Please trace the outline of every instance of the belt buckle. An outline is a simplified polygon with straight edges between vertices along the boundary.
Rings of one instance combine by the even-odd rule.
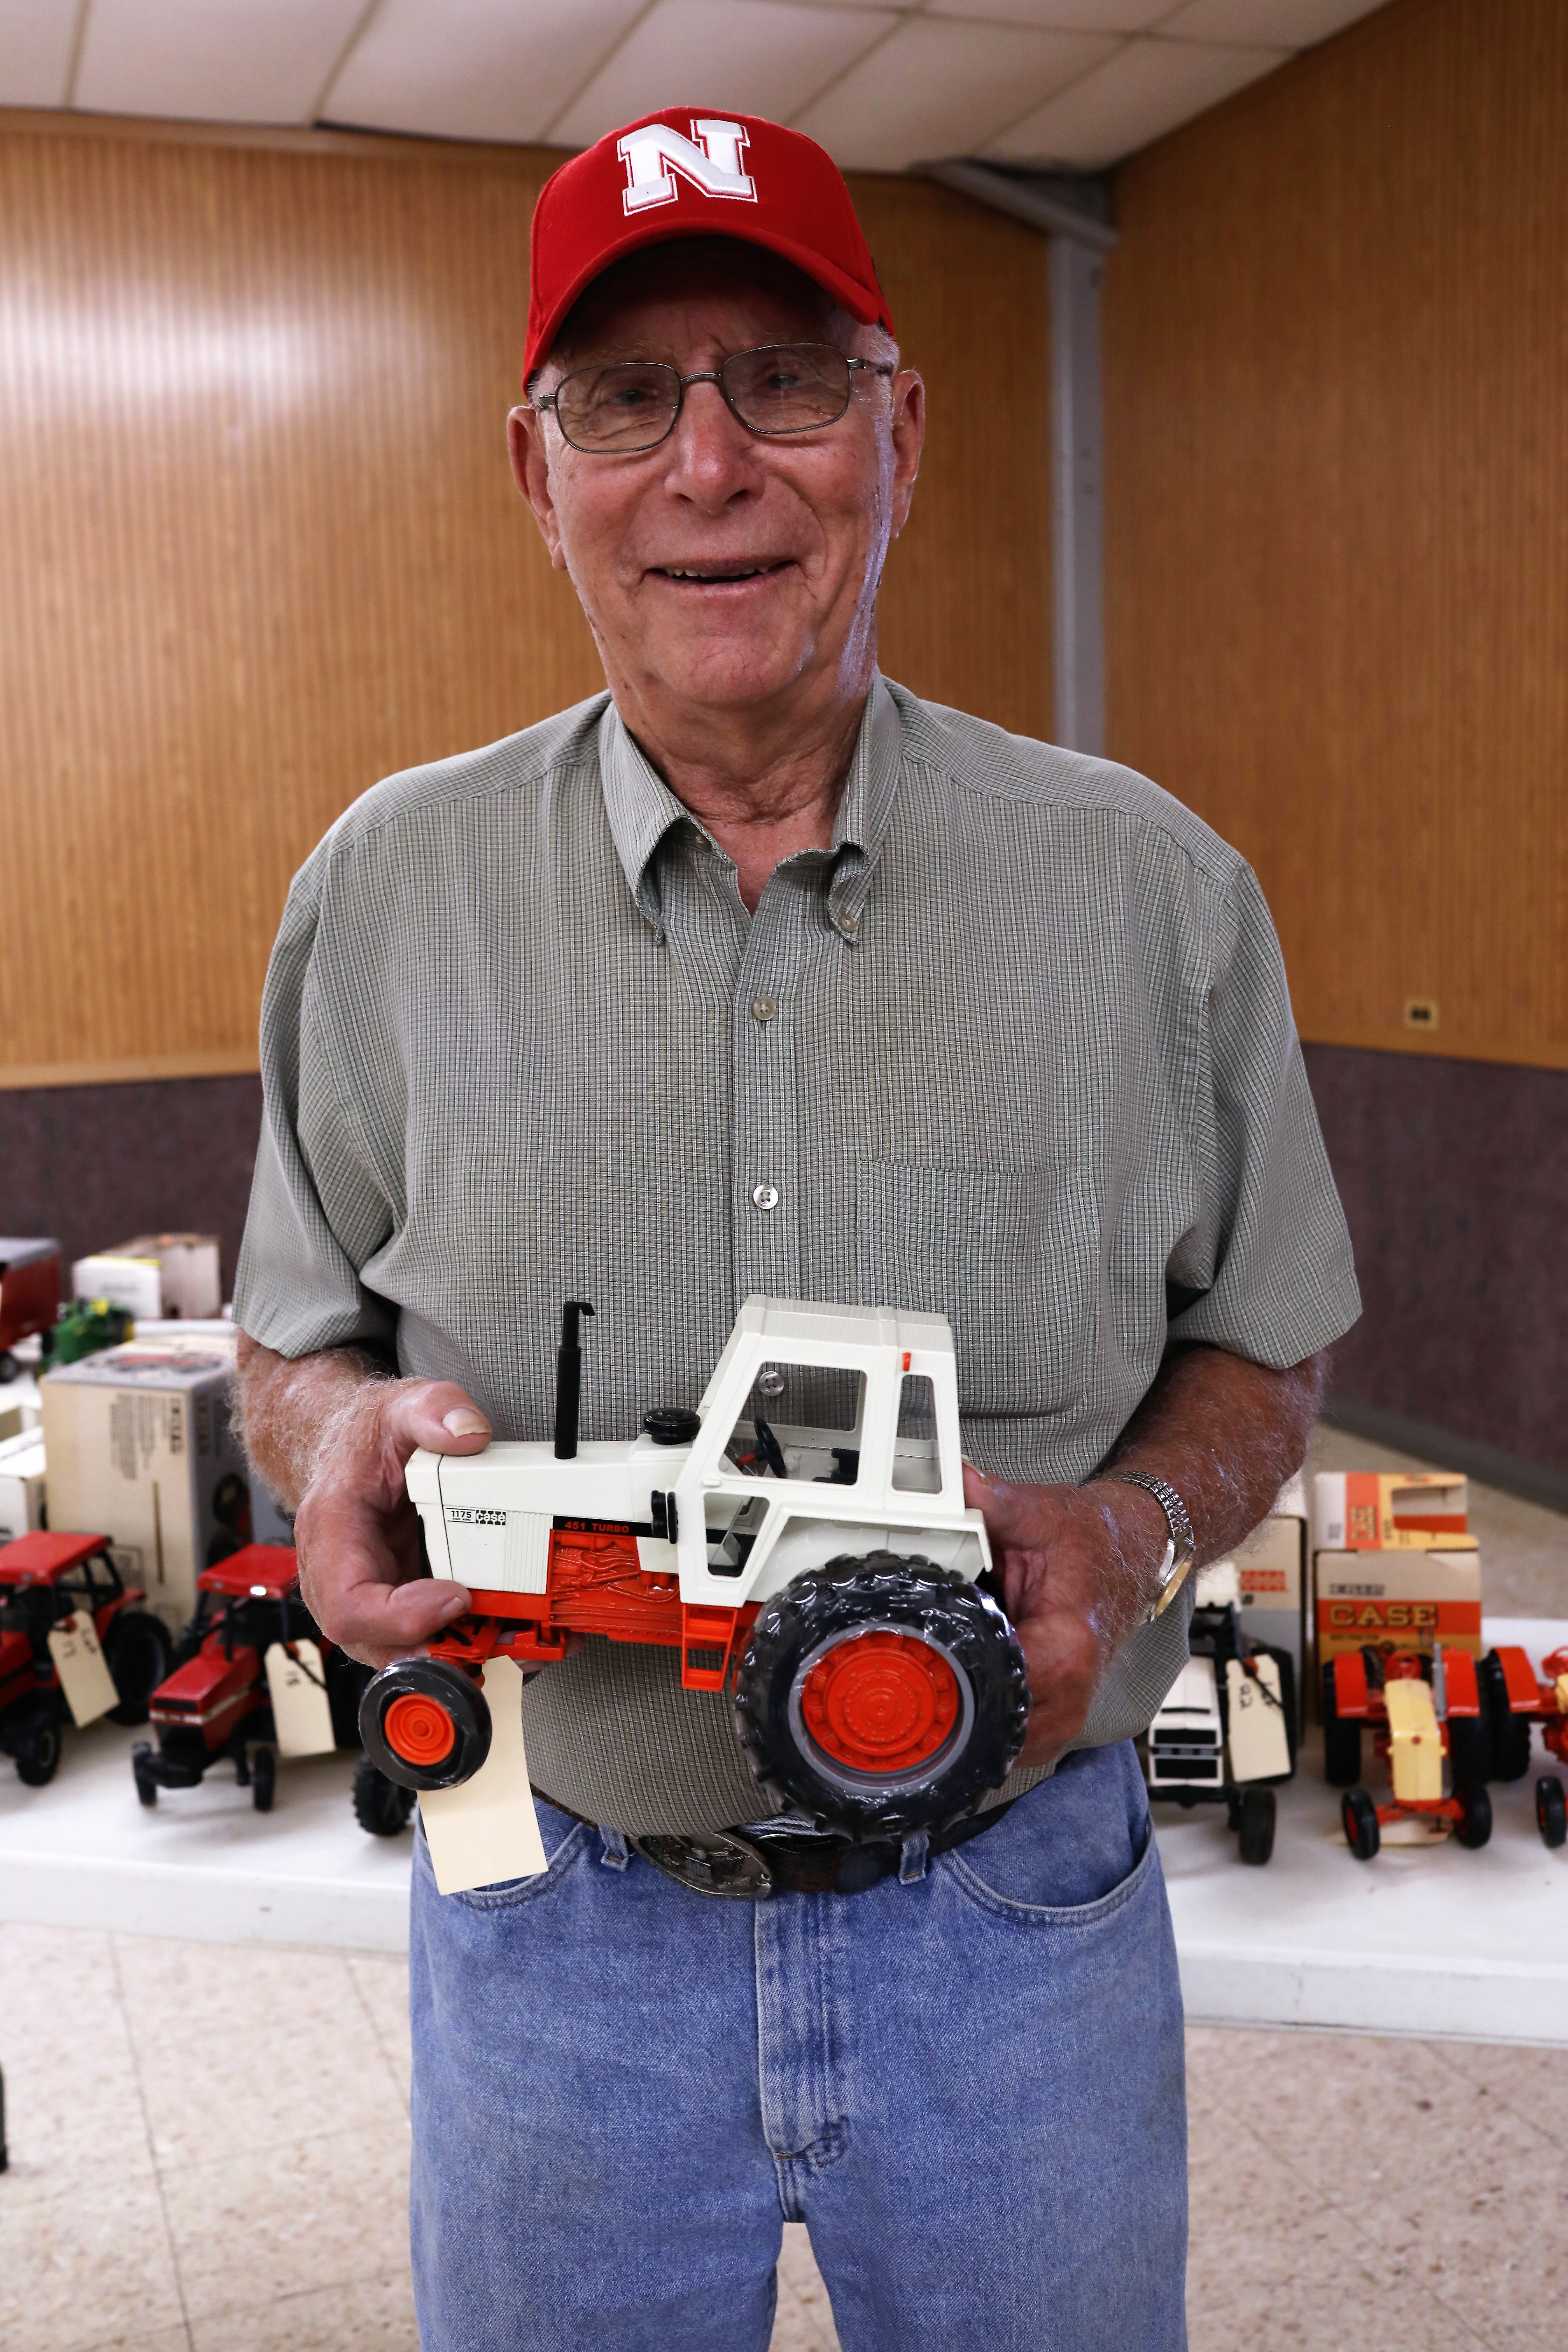
[[[628,1837],[627,1843],[662,1873],[696,1894],[720,1899],[761,1900],[774,1892],[773,1874],[760,1844],[731,1829],[692,1836],[654,1834]]]

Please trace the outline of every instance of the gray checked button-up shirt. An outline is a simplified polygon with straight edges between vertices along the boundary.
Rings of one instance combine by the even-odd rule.
[[[344,814],[295,879],[263,1004],[264,1125],[236,1308],[252,1336],[289,1357],[357,1339],[393,1349],[405,1373],[461,1381],[506,1438],[549,1436],[560,1301],[595,1302],[584,1375],[584,1436],[631,1437],[648,1405],[695,1402],[748,1292],[943,1310],[955,1329],[966,1452],[1010,1480],[1081,1481],[1104,1457],[1175,1341],[1203,1340],[1282,1369],[1334,1340],[1359,1313],[1349,1242],[1310,1102],[1274,929],[1251,869],[1193,814],[1134,772],[1004,732],[877,680],[828,850],[786,859],[748,918],[732,866],[647,764],[605,695],[488,748],[387,779]],[[579,1813],[631,1832],[695,1831],[748,1820],[761,1810],[723,1698],[680,1692],[677,1653],[595,1640],[528,1685],[524,1719],[534,1782]],[[1125,1643],[1084,1737],[1107,1741],[1142,1727],[1184,1656],[1184,1615],[1175,1609]]]

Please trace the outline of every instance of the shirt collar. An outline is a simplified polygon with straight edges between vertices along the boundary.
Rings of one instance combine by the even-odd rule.
[[[901,753],[901,728],[896,705],[879,672],[874,675],[834,829],[828,918],[842,936],[853,939],[892,813]],[[614,843],[637,909],[662,938],[664,923],[657,871],[658,853],[668,834],[684,823],[703,829],[657,773],[610,700],[598,725],[598,751],[605,803]]]

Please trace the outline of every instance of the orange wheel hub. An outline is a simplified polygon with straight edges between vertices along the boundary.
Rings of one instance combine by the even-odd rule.
[[[942,1747],[960,1717],[961,1694],[957,1676],[944,1656],[920,1636],[879,1629],[841,1640],[809,1669],[801,1690],[801,1718],[817,1747],[839,1763],[863,1772],[903,1771],[923,1763]]]
[[[384,1716],[382,1729],[387,1747],[407,1764],[427,1768],[447,1759],[457,1742],[457,1731],[452,1717],[439,1700],[423,1694],[405,1693],[394,1698]]]

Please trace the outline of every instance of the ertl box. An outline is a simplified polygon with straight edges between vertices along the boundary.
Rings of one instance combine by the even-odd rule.
[[[1304,1481],[1298,1475],[1281,1489],[1268,1516],[1220,1567],[1236,1566],[1242,1631],[1254,1640],[1288,1652],[1293,1664],[1299,1730],[1306,1701],[1307,1628],[1306,1616],[1307,1505]]]
[[[216,1237],[189,1233],[142,1235],[75,1263],[72,1267],[73,1295],[79,1298],[103,1298],[130,1313],[138,1323],[161,1318],[202,1319],[217,1317],[221,1306],[220,1246]]]
[[[1346,1651],[1374,1648],[1386,1657],[1403,1649],[1428,1656],[1436,1643],[1481,1655],[1481,1570],[1478,1540],[1468,1532],[1466,1481],[1452,1474],[1320,1474],[1315,1491],[1314,1591],[1315,1684],[1328,1660]]]
[[[115,1563],[127,1580],[143,1588],[155,1612],[176,1633],[195,1612],[198,1573],[249,1540],[250,1498],[245,1464],[229,1422],[235,1348],[219,1339],[126,1343],[46,1374],[40,1385],[47,1459],[49,1524],[57,1531],[100,1531],[109,1537]]]
[[[46,1476],[46,1454],[43,1440],[37,1429],[28,1429],[0,1442],[0,1543],[7,1543],[45,1526]]]

